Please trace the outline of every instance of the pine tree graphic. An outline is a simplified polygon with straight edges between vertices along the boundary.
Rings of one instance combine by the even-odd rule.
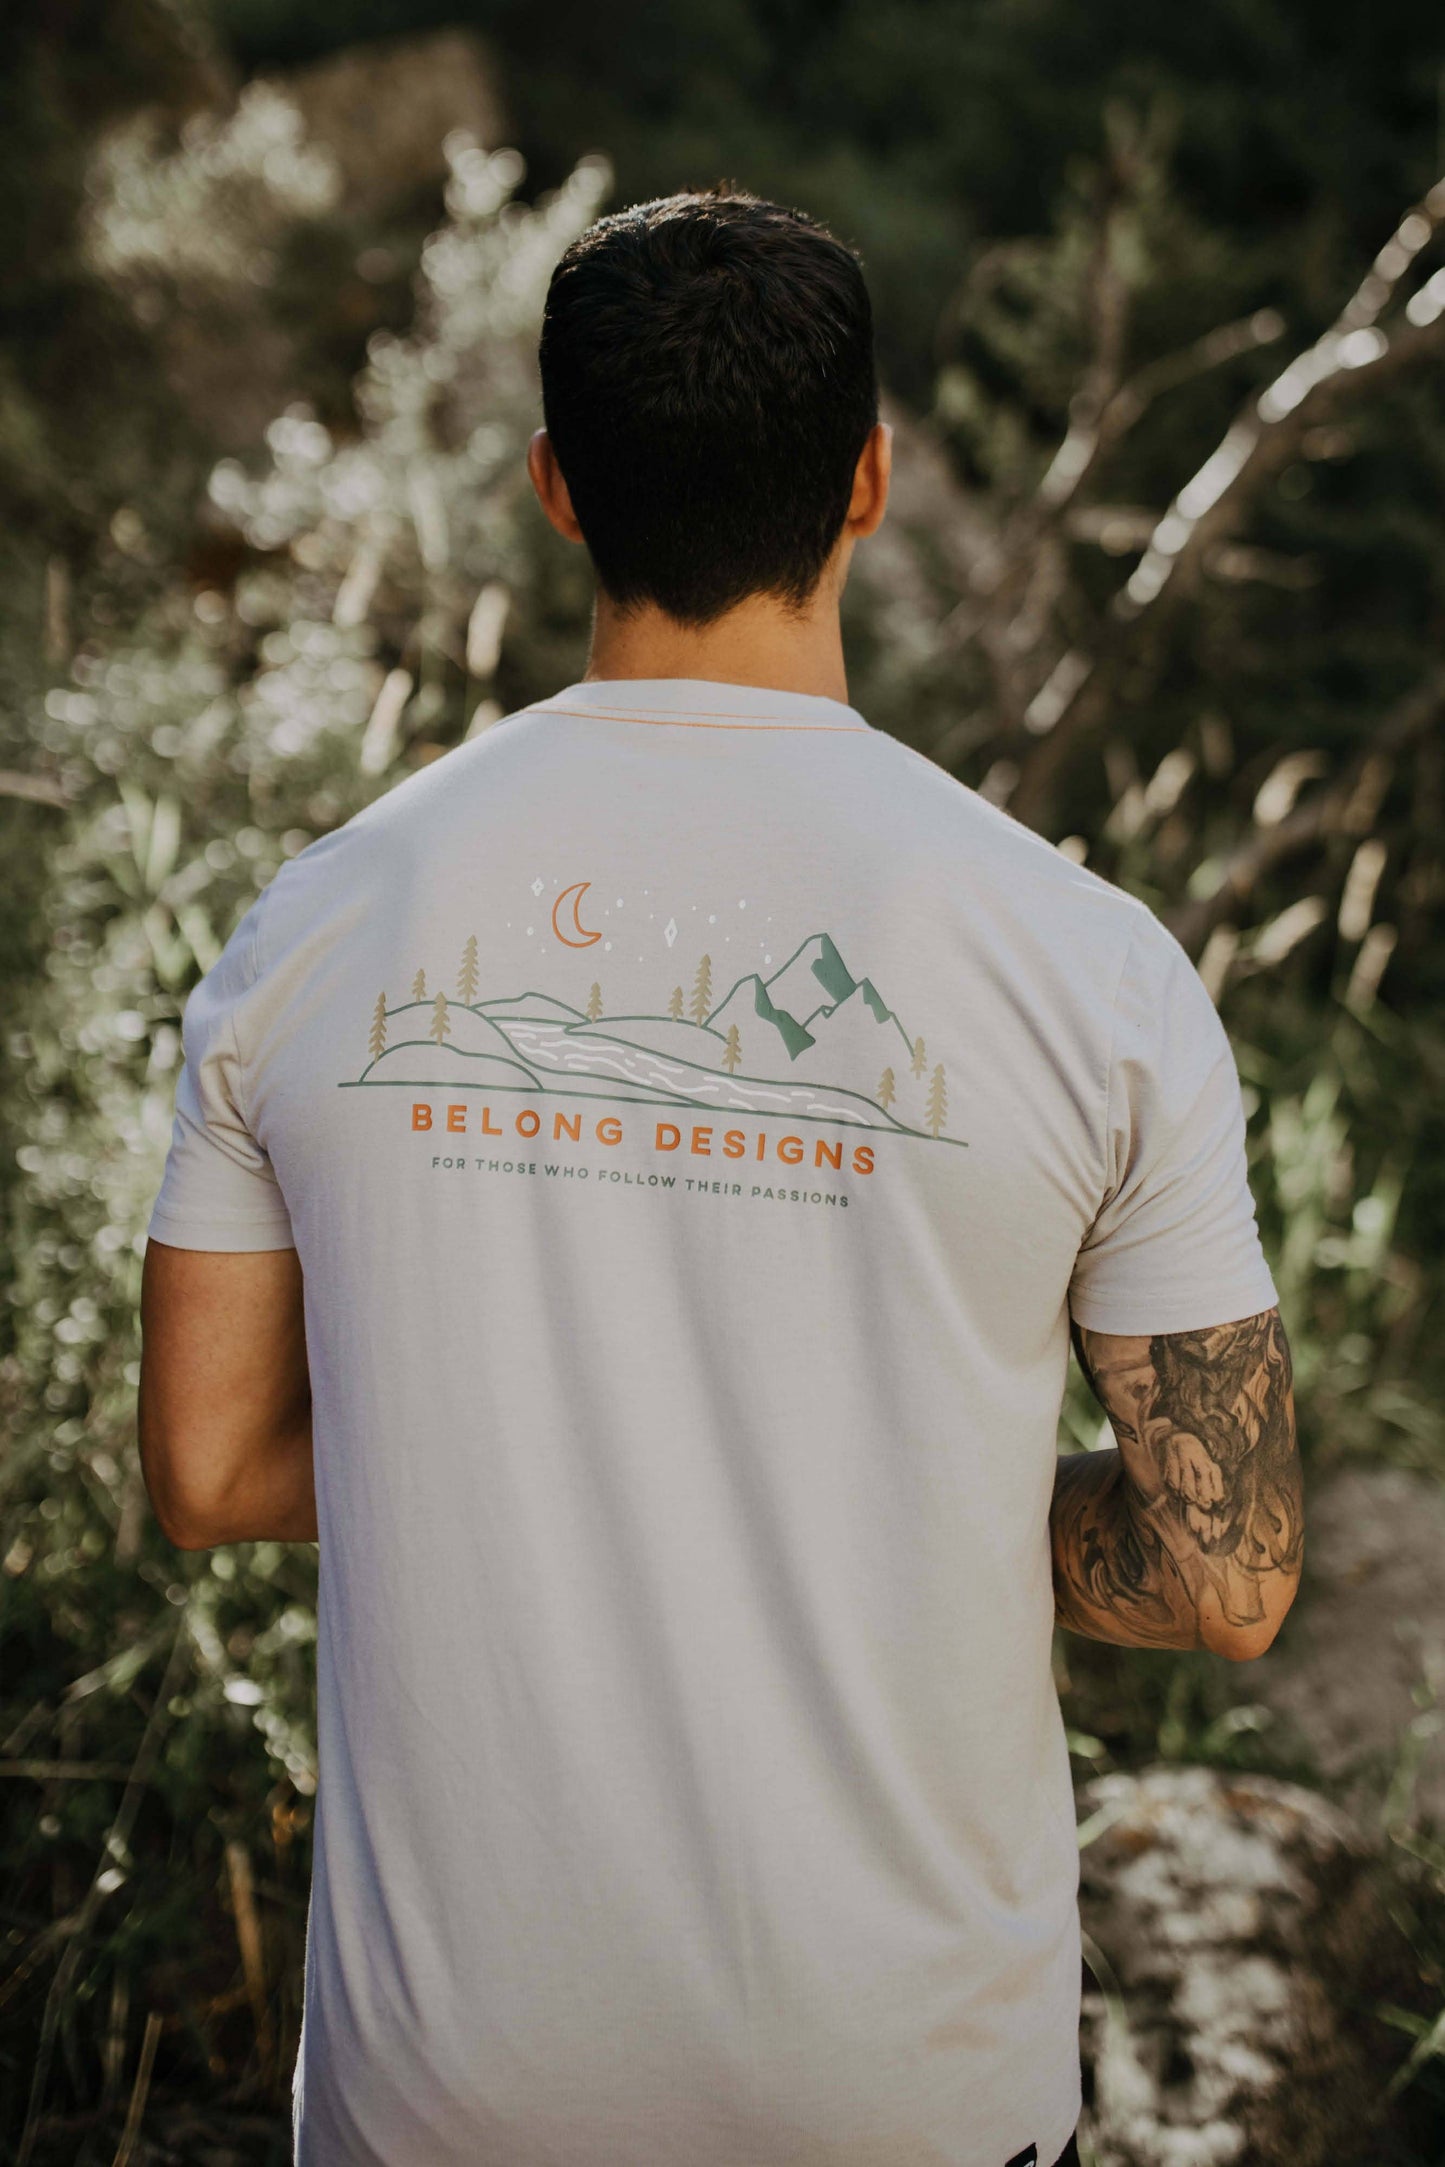
[[[464,1005],[470,1005],[475,1001],[479,983],[478,948],[477,936],[473,934],[467,940],[464,946],[458,978],[458,998]]]
[[[930,1081],[925,1119],[933,1137],[938,1138],[947,1114],[947,1107],[944,1066],[939,1064],[934,1067]]]
[[[673,1020],[683,1020],[684,1012],[684,993],[680,985],[674,988],[668,1004],[668,1015]]]
[[[427,997],[427,989],[424,969],[419,968],[412,983],[411,992],[412,1001],[424,1001]]]
[[[447,998],[443,991],[438,991],[435,997],[433,1016],[428,1033],[440,1047],[451,1032]]]
[[[734,1024],[729,1027],[725,1049],[721,1058],[721,1065],[730,1075],[734,1073],[741,1059],[740,1040],[738,1026]]]
[[[924,1039],[920,1036],[914,1042],[912,1051],[911,1072],[915,1078],[921,1078],[926,1064],[926,1060]]]
[[[885,1068],[879,1082],[876,1093],[877,1103],[886,1111],[896,1100],[896,1083],[892,1066]]]
[[[591,988],[585,1013],[588,1021],[595,1021],[601,1016],[603,1007],[601,991],[599,983],[594,982]]]
[[[373,1014],[369,1038],[369,1052],[372,1062],[379,1058],[386,1048],[386,998],[384,990],[378,995]]]
[[[699,964],[689,1011],[692,1020],[700,1026],[704,1024],[710,1009],[712,993],[710,956],[705,954]]]

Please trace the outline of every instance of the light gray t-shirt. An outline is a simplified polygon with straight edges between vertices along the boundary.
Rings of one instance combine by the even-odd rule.
[[[1060,2152],[1079,2110],[1077,1852],[1068,1758],[1051,1668],[1049,1509],[1070,1316],[1107,1333],[1212,1327],[1275,1305],[1246,1182],[1240,1085],[1221,1023],[1185,952],[1146,910],[838,702],[691,679],[576,683],[439,759],[284,867],[187,1004],[174,1142],[150,1233],[182,1248],[298,1248],[304,1270],[320,1539],[317,1838],[295,2100],[299,2167],[983,2167]]]

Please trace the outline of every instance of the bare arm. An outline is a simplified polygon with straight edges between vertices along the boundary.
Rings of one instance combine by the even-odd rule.
[[[197,1549],[244,1539],[316,1540],[318,1534],[312,1460],[310,1387],[305,1345],[301,1268],[294,1248],[238,1254],[180,1249],[152,1240],[146,1248],[141,1305],[143,1341],[138,1413],[141,1466],[153,1507],[165,1534],[181,1548]]]
[[[1082,1367],[1118,1438],[1118,1449],[1063,1456],[1058,1463],[1051,1516],[1057,1619],[1087,1637],[1122,1645],[1182,1649],[1203,1648],[1240,1660],[1268,1648],[1296,1593],[1303,1554],[1302,1485],[1295,1430],[1290,1356],[1278,1310],[1203,1331],[1134,1338],[1075,1329],[1074,1342]]]

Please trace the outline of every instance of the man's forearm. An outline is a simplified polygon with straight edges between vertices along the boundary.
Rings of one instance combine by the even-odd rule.
[[[1205,1646],[1198,1607],[1164,1541],[1132,1493],[1118,1449],[1064,1455],[1058,1459],[1050,1521],[1056,1612],[1059,1624],[1086,1637],[1119,1645],[1190,1650]]]
[[[1050,1526],[1059,1623],[1088,1637],[1133,1646],[1208,1650],[1245,1660],[1267,1649],[1299,1585],[1303,1547],[1302,1483],[1294,1427],[1289,1353],[1277,1311],[1222,1326],[1150,1337],[1075,1331],[1081,1365],[1110,1421],[1120,1449],[1065,1456],[1058,1463]]]

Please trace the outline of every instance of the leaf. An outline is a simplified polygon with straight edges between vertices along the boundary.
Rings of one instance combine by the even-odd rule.
[[[217,937],[208,914],[196,903],[176,906],[175,915],[177,924],[203,975],[211,969],[222,953],[222,945]]]
[[[140,788],[122,778],[117,785],[119,795],[129,817],[132,854],[137,870],[144,874],[149,851],[153,809],[151,800]]]
[[[157,894],[175,867],[181,836],[181,819],[179,802],[172,794],[161,794],[156,801],[150,827],[149,845],[144,868],[144,881],[149,894]]]

